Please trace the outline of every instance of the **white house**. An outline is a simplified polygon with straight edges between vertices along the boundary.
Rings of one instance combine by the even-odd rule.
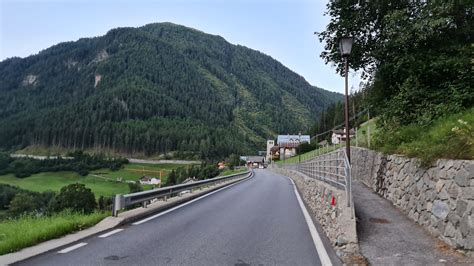
[[[157,185],[161,183],[161,180],[157,178],[154,177],[144,176],[139,179],[140,184],[145,185]]]
[[[342,130],[333,130],[333,131],[331,139],[332,144],[340,144],[341,142],[345,142],[346,138],[346,132],[345,128]],[[353,129],[351,129],[349,133],[349,137],[352,138],[355,136],[355,133]]]

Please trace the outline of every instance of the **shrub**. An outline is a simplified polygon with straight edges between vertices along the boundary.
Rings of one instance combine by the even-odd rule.
[[[28,214],[34,212],[34,211],[39,209],[39,205],[40,205],[33,196],[24,192],[21,192],[16,194],[12,200],[11,200],[9,208],[9,211],[12,216],[18,216]]]
[[[139,182],[134,182],[136,183],[128,183],[129,188],[129,192],[132,193],[143,191],[143,188]]]
[[[77,184],[71,184],[61,188],[60,192],[55,199],[52,208],[56,211],[61,211],[67,209],[71,209],[71,210],[85,213],[89,213],[93,212],[96,207],[96,203],[94,193],[88,188],[86,188],[84,184],[75,183]]]

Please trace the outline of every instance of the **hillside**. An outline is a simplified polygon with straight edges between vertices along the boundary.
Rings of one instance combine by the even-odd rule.
[[[281,132],[294,132],[307,129],[319,114],[330,104],[341,99],[341,95],[313,87],[300,76],[269,56],[245,47],[231,44],[219,36],[211,35],[189,28],[169,23],[158,23],[136,28],[122,28],[112,29],[104,36],[57,44],[28,58],[11,58],[0,62],[0,149],[10,151],[33,145],[58,146],[70,149],[83,149],[110,150],[130,154],[142,152],[148,155],[178,151],[182,157],[186,152],[200,155],[204,158],[214,158],[234,153],[248,152],[263,146],[266,137]]]

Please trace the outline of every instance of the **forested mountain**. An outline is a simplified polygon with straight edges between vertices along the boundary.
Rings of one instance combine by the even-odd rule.
[[[169,23],[158,23],[136,28],[121,28],[113,29],[103,36],[58,44],[27,58],[11,58],[0,62],[0,149],[12,151],[32,145],[60,146],[72,149],[83,149],[112,150],[130,154],[142,152],[148,155],[175,151],[196,153],[203,158],[214,158],[234,153],[248,152],[264,143],[266,137],[282,132],[289,133],[307,129],[328,105],[341,99],[340,95],[311,86],[300,76],[269,56],[245,47],[231,44],[219,36],[211,35],[189,28]]]

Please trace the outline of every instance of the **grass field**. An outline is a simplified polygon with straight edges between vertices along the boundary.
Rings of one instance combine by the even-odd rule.
[[[147,175],[159,177],[162,171],[162,182],[165,182],[169,172],[173,169],[183,167],[183,165],[171,164],[134,164],[126,164],[123,168],[117,171],[112,171],[109,169],[102,169],[91,171],[88,175],[84,177],[74,172],[46,172],[35,174],[29,177],[23,178],[18,178],[11,174],[0,176],[0,183],[14,185],[24,189],[39,192],[43,192],[49,190],[58,191],[64,186],[75,183],[81,183],[86,185],[86,187],[90,188],[97,197],[101,196],[108,197],[118,194],[125,194],[129,192],[128,184],[125,182],[117,182],[117,178],[121,177],[123,181],[130,180],[137,181],[142,175]],[[144,186],[145,189],[151,189],[151,186]]]
[[[74,172],[45,172],[32,175],[32,176],[24,178],[18,178],[11,174],[0,176],[0,183],[4,183],[17,186],[24,189],[39,192],[43,192],[48,190],[59,191],[64,186],[75,183],[80,183],[84,184],[93,191],[96,197],[103,196],[111,196],[117,194],[129,193],[128,184],[109,181],[96,177],[90,175],[83,177]]]
[[[86,214],[69,213],[65,212],[62,213],[44,217],[34,217],[28,216],[15,219],[7,220],[0,222],[0,255],[10,253],[36,244],[44,241],[60,237],[61,236],[93,226],[104,218],[111,214],[108,212],[98,212],[85,215]]]
[[[103,176],[115,180],[120,177],[124,180],[130,180],[137,181],[139,177],[145,175],[157,177],[160,177],[160,173],[161,171],[162,182],[165,182],[171,170],[176,169],[180,167],[188,167],[188,165],[168,164],[148,164],[130,163],[132,164],[127,164],[121,169],[117,171],[112,171],[108,169],[103,169],[90,172],[93,174]]]

